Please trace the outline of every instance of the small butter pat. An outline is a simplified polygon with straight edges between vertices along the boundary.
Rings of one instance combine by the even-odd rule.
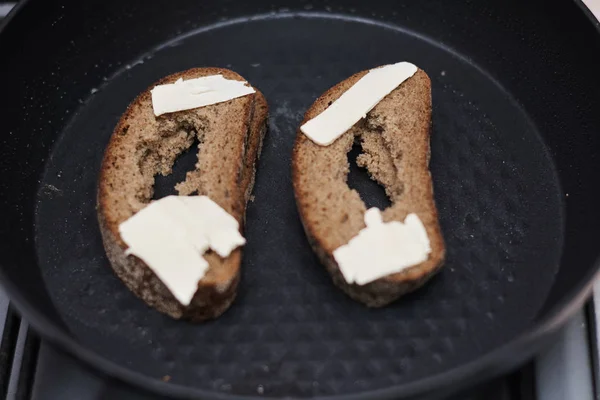
[[[246,242],[239,232],[239,225],[236,219],[209,198],[205,196],[168,196],[150,204],[119,225],[119,234],[128,247],[125,254],[134,255],[144,261],[147,265],[167,287],[180,303],[188,306],[198,288],[198,283],[204,276],[210,264],[201,256],[210,248],[222,257],[226,257],[236,248]]]
[[[300,127],[301,131],[316,144],[325,146],[330,144],[347,131],[370,111],[384,98],[403,82],[414,75],[418,69],[415,65],[407,62],[401,62],[396,64],[388,65],[371,70],[346,91],[323,112]]]
[[[365,222],[367,226],[346,244],[341,246],[334,251],[333,255],[346,281],[352,283],[363,285],[388,275],[396,273],[427,260],[431,251],[429,239],[424,226],[418,216],[413,213],[407,215],[404,222],[394,221],[383,223],[380,209],[372,208],[365,212]]]
[[[166,113],[188,110],[227,101],[250,94],[255,93],[255,90],[244,81],[231,80],[224,78],[221,74],[187,80],[179,79],[175,83],[155,86],[151,91],[153,110],[156,117]]]

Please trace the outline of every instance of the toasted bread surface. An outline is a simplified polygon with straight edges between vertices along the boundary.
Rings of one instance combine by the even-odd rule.
[[[429,170],[431,113],[431,83],[426,73],[419,69],[413,76],[404,82],[381,101],[360,121],[329,146],[318,146],[298,130],[292,156],[292,171],[295,196],[300,216],[310,243],[319,258],[333,278],[334,283],[355,299],[373,307],[383,306],[418,288],[437,272],[444,262],[445,248],[434,199],[431,175]],[[365,226],[364,215],[366,208],[358,193],[347,185],[349,166],[347,155],[356,140],[360,141],[362,153],[357,159],[357,164],[366,168],[372,178],[383,186],[392,204],[382,212],[384,221],[403,221],[409,213],[416,213],[425,226],[432,250],[427,261],[364,285],[349,284],[344,279],[332,254],[335,249],[347,243]],[[369,71],[363,71],[334,86],[317,99],[305,114],[303,124],[321,113],[364,75]]]
[[[255,166],[266,130],[268,110],[266,101],[261,92],[208,106],[154,117],[150,91],[155,85],[175,82],[179,78],[186,80],[220,73],[227,79],[244,80],[240,75],[229,70],[217,68],[195,68],[165,77],[140,94],[129,106],[116,126],[103,158],[98,187],[98,218],[106,252],[113,269],[129,289],[151,306],[172,317],[200,321],[217,317],[227,309],[234,299],[240,276],[241,249],[236,249],[225,259],[211,252],[204,254],[210,266],[208,272],[199,283],[197,291],[188,307],[181,305],[146,264],[134,256],[126,256],[124,251],[127,247],[119,235],[118,226],[149,203],[153,196],[154,179],[157,174],[169,175],[176,158],[198,140],[198,159],[194,170],[188,172],[184,181],[175,186],[180,195],[207,195],[237,219],[243,229],[245,208],[254,183]]]

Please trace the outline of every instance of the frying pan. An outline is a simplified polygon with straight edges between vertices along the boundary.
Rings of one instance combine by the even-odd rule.
[[[0,180],[0,240],[2,284],[26,319],[47,339],[101,372],[162,395],[216,399],[269,397],[308,398],[391,399],[436,396],[506,371],[532,356],[585,300],[598,269],[600,226],[600,32],[580,3],[569,1],[517,1],[455,2],[427,0],[417,2],[353,1],[132,1],[62,2],[31,0],[19,3],[0,32],[1,115]],[[242,279],[236,302],[221,319],[198,325],[172,320],[143,305],[112,273],[102,247],[95,211],[96,187],[102,152],[121,113],[136,95],[164,75],[196,66],[221,66],[236,70],[264,92],[270,105],[270,125],[256,179],[255,198],[248,208]],[[334,287],[307,244],[295,207],[290,179],[289,159],[295,133],[303,113],[319,94],[357,71],[407,59],[424,69],[432,79],[433,110],[431,167],[437,204],[448,250],[445,269],[424,288],[386,308],[373,310],[352,301]],[[383,196],[355,166],[348,180],[368,204],[380,204]],[[156,180],[158,196],[166,195],[194,162],[194,152],[181,156],[171,177]]]

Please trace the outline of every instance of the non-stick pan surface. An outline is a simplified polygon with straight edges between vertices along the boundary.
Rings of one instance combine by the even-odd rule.
[[[402,4],[378,2],[316,4],[289,2],[276,5],[239,2],[156,2],[150,5],[112,1],[55,6],[29,0],[0,35],[0,53],[9,57],[0,67],[5,83],[0,101],[3,111],[1,204],[7,215],[2,231],[2,279],[33,325],[75,354],[112,375],[164,393],[223,397],[364,395],[368,399],[426,392],[484,372],[498,371],[526,358],[584,297],[596,268],[599,194],[593,171],[599,171],[600,83],[600,36],[576,4],[565,1],[536,10],[531,4],[490,2],[484,5],[425,2]],[[96,217],[96,187],[101,156],[120,114],[138,93],[164,75],[196,66],[220,66],[236,70],[266,94],[270,108],[269,131],[258,168],[254,198],[248,208],[242,279],[237,299],[229,311],[215,321],[197,325],[171,319],[147,307],[124,287],[113,273],[104,254]],[[424,69],[432,79],[433,105],[431,168],[438,208],[447,245],[447,261],[443,271],[424,288],[389,307],[373,310],[352,301],[334,286],[307,243],[296,211],[290,177],[290,153],[302,114],[321,92],[357,71],[407,59]],[[354,166],[348,179],[369,205],[385,205],[383,192]],[[169,194],[195,161],[193,151],[179,158],[172,176],[157,179],[158,196]],[[570,30],[568,41],[556,33],[558,23]],[[19,35],[22,47],[19,51],[10,39]]]

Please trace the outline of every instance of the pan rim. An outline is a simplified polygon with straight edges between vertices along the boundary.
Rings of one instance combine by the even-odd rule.
[[[584,278],[565,295],[563,302],[546,313],[545,317],[514,339],[474,360],[447,371],[443,372],[405,384],[351,394],[312,397],[317,400],[355,400],[367,398],[375,400],[380,399],[410,398],[439,392],[445,390],[449,394],[467,386],[472,382],[492,378],[524,362],[539,350],[544,343],[543,339],[550,337],[562,327],[576,311],[580,309],[591,293],[595,279],[600,278],[600,257],[598,257]],[[216,392],[165,382],[128,369],[108,359],[79,343],[67,333],[58,328],[54,323],[27,301],[20,293],[19,289],[7,277],[4,271],[0,268],[0,282],[18,311],[40,336],[62,351],[96,371],[129,384],[138,389],[178,398],[204,398],[208,400],[226,400],[232,398],[232,394]],[[32,0],[23,0],[17,4],[0,24],[0,34],[23,8],[27,6]],[[581,0],[574,0],[594,26],[600,35],[600,24]],[[234,395],[238,398],[249,400],[265,399],[263,396],[244,396]]]

